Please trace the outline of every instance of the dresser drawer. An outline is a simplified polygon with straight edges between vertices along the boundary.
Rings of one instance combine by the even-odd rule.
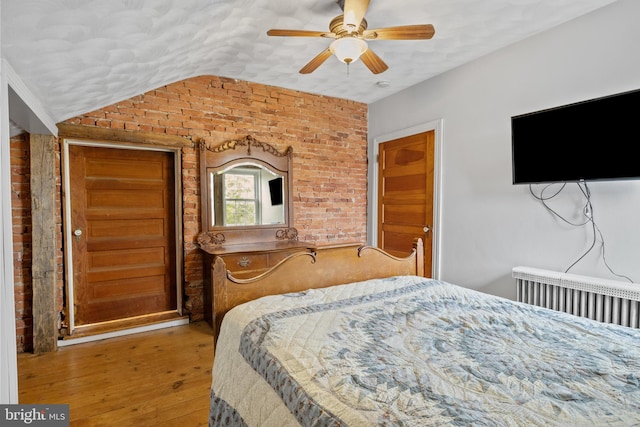
[[[203,260],[204,266],[203,281],[204,288],[203,292],[204,314],[206,320],[213,325],[215,309],[214,295],[223,288],[224,282],[221,278],[214,277],[213,267],[217,258],[221,258],[224,262],[226,269],[230,272],[234,279],[251,279],[262,274],[289,256],[301,251],[308,252],[312,251],[314,247],[298,241],[290,242],[272,241],[248,244],[243,244],[213,247],[206,251]]]
[[[268,267],[272,267],[274,266],[282,260],[295,253],[300,251],[289,250],[287,251],[282,251],[269,253],[268,256],[269,257],[268,262],[269,263]]]
[[[265,269],[269,267],[269,256],[265,253],[260,254],[240,254],[226,255],[222,256],[228,270],[232,272]]]

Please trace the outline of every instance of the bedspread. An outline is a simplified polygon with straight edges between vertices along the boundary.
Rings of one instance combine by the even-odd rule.
[[[211,397],[210,425],[287,426],[422,426],[433,425],[538,426],[640,425],[640,331],[628,328],[605,324],[484,294],[440,281],[410,276],[402,276],[264,298],[233,308],[225,317],[215,356]]]

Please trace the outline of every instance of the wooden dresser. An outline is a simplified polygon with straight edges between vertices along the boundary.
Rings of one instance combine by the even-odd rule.
[[[212,325],[214,297],[226,280],[222,272],[217,280],[212,273],[213,266],[218,259],[222,260],[224,268],[238,279],[246,279],[257,276],[295,252],[314,250],[307,243],[298,240],[298,232],[293,226],[293,151],[291,145],[283,150],[249,135],[213,144],[202,140],[198,141],[200,157],[201,213],[202,232],[198,235],[197,244],[203,252],[203,310],[205,319]]]
[[[212,316],[213,290],[216,286],[212,270],[217,257],[223,258],[229,272],[236,278],[241,279],[255,277],[274,266],[293,253],[301,251],[314,251],[315,247],[305,242],[297,241],[278,241],[212,246],[201,246],[203,253],[203,293],[204,315],[206,321],[212,324],[213,320]]]

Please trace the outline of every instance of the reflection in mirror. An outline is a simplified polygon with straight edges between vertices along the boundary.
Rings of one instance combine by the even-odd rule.
[[[209,198],[211,205],[211,226],[240,226],[273,225],[285,224],[286,201],[283,196],[284,188],[284,177],[274,173],[266,168],[256,164],[247,163],[235,166],[224,171],[209,171],[209,185],[210,191]]]

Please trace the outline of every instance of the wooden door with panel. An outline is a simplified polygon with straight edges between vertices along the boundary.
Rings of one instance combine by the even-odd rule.
[[[432,241],[434,182],[434,165],[435,131],[425,132],[381,143],[379,147],[378,201],[378,246],[389,253],[398,256],[405,256],[411,252],[413,243],[417,237],[424,241],[424,271],[426,277],[432,277]]]
[[[72,250],[73,300],[69,309],[74,311],[74,326],[81,326],[175,310],[177,305],[175,245],[174,171],[172,153],[159,151],[107,148],[77,145],[69,145],[70,203],[71,209],[70,222],[72,233],[70,245]]]

